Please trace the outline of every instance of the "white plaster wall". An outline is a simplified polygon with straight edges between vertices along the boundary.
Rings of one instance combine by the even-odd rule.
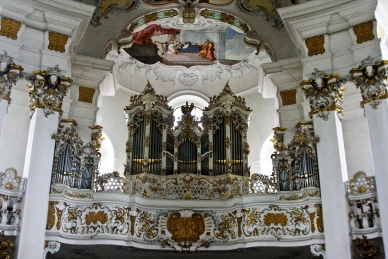
[[[252,110],[251,120],[249,124],[248,133],[248,143],[250,146],[250,153],[248,159],[249,166],[251,166],[251,174],[258,173],[267,174],[267,172],[259,172],[259,164],[255,161],[260,160],[260,155],[262,147],[265,141],[269,136],[273,134],[273,128],[278,126],[278,114],[275,108],[275,99],[271,98],[267,99],[262,98],[262,95],[255,89],[251,91],[240,95],[246,99],[247,106],[251,108]]]
[[[98,116],[102,120],[98,122],[103,128],[103,132],[108,136],[113,146],[114,152],[114,160],[115,158],[114,170],[119,172],[122,176],[124,171],[124,163],[126,163],[126,157],[125,146],[128,136],[128,132],[124,115],[124,110],[125,106],[129,105],[129,100],[131,95],[134,95],[125,88],[121,87],[116,91],[115,96],[105,96],[101,97],[100,101],[101,101],[100,107],[98,112]],[[100,173],[106,173],[105,171]]]
[[[347,120],[342,123],[343,132],[345,149],[349,179],[351,179],[357,171],[364,171],[368,175],[375,175],[374,170],[371,147],[367,122],[365,117],[359,117],[351,120]]]
[[[0,172],[4,172],[4,170],[10,167],[15,168],[20,176],[22,176],[23,172],[29,128],[30,123],[29,110],[29,106],[28,89],[26,85],[27,83],[25,79],[20,79],[17,84],[13,88],[11,95],[12,100],[10,105],[8,107],[8,111],[5,118],[3,136],[0,145]]]

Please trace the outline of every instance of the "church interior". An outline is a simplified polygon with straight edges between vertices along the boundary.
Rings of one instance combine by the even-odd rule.
[[[384,258],[388,247],[388,205],[383,201],[388,195],[388,148],[388,1],[384,0],[0,0],[0,258],[35,259],[214,258],[313,259],[363,259]]]

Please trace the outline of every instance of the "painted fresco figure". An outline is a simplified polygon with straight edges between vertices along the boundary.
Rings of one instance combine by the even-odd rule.
[[[209,41],[210,40],[206,40],[204,44],[202,45],[197,44],[201,49],[198,55],[203,58],[209,59],[212,60],[216,60],[216,59],[214,55],[215,48],[214,47],[214,43]]]

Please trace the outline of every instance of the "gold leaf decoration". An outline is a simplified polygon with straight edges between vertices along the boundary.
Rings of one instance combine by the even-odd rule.
[[[323,220],[322,209],[322,205],[320,204],[316,204],[315,207],[317,208],[316,215],[317,215],[316,222],[317,227],[319,232],[323,233],[324,231]]]
[[[93,98],[95,91],[95,89],[94,88],[90,88],[81,86],[79,88],[79,97],[78,101],[89,103],[91,103],[93,102]]]
[[[174,213],[168,218],[167,223],[167,228],[170,233],[172,233],[172,240],[179,242],[195,242],[199,240],[199,236],[204,233],[205,229],[205,223],[201,215],[196,213],[192,214],[191,218],[182,217],[180,213]]]
[[[282,102],[283,106],[289,105],[296,104],[296,89],[290,89],[292,90],[287,90],[279,92],[282,99]]]
[[[270,226],[272,224],[279,225],[279,224],[284,227],[285,226],[286,226],[288,219],[287,221],[287,216],[283,213],[266,213],[268,214],[264,215],[264,223],[266,226]]]
[[[19,31],[21,27],[21,23],[14,20],[3,17],[1,19],[1,26],[0,35],[3,36],[4,36],[13,40],[16,40],[17,38],[17,34]]]
[[[49,32],[49,42],[48,49],[62,53],[66,52],[65,51],[65,47],[66,45],[68,40],[68,36],[54,32]]]
[[[96,212],[91,212],[87,214],[86,213],[85,220],[86,224],[89,225],[92,223],[95,224],[98,222],[102,222],[100,223],[105,224],[108,220],[108,215],[103,211],[100,211]]]
[[[324,36],[318,36],[306,40],[305,42],[308,49],[308,56],[313,56],[325,53],[324,42]]]
[[[373,33],[373,22],[371,21],[364,23],[353,27],[353,30],[357,38],[357,43],[360,44],[364,42],[370,41],[374,39],[375,37]]]
[[[47,220],[46,226],[46,230],[49,230],[53,228],[55,224],[56,219],[55,218],[55,205],[59,203],[56,201],[49,201],[48,209]]]

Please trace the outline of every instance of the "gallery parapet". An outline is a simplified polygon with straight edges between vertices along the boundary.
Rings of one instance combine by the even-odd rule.
[[[351,229],[351,234],[354,238],[358,237],[359,238],[367,234],[371,238],[377,237],[381,236],[381,229],[379,207],[374,176],[367,176],[365,172],[359,171],[346,183],[348,188],[348,195],[347,195],[349,206],[349,221]]]
[[[0,173],[0,203],[1,209],[0,213],[1,217],[0,222],[0,229],[4,232],[6,236],[13,235],[17,235],[19,228],[20,217],[21,213],[22,201],[24,194],[26,186],[26,178],[19,177],[17,171],[13,168],[9,168],[4,171]]]
[[[205,200],[228,199],[250,195],[259,194],[275,194],[275,190],[272,180],[269,176],[254,174],[250,178],[242,176],[232,175],[232,174],[209,177],[191,174],[184,174],[168,176],[159,176],[145,173],[121,178],[118,172],[114,172],[98,176],[95,182],[95,190],[98,192],[114,192],[137,195],[141,197],[165,199],[194,200]]]

